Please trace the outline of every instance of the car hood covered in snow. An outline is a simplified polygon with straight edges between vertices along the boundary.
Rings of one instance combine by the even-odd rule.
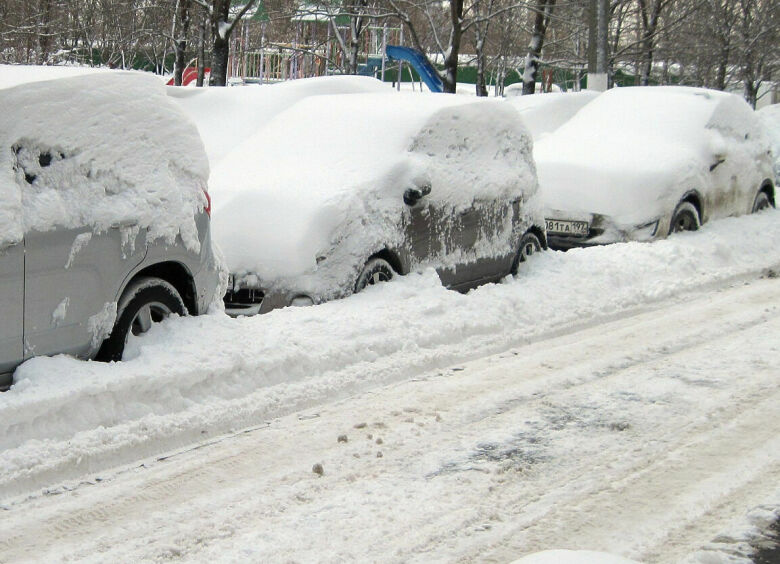
[[[213,232],[233,273],[255,273],[267,284],[317,271],[319,262],[335,247],[349,247],[353,255],[342,258],[352,266],[367,258],[359,254],[400,243],[400,220],[406,208],[402,201],[405,188],[432,185],[432,197],[455,212],[468,208],[475,198],[517,194],[523,189],[528,198],[536,191],[536,179],[530,156],[530,140],[512,107],[496,102],[423,94],[399,94],[391,91],[384,94],[362,94],[309,97],[276,117],[270,124],[225,158],[213,172],[212,185],[215,205]],[[318,268],[334,267],[332,259]]]
[[[606,143],[590,147],[587,153],[561,151],[555,142],[546,143],[543,139],[534,150],[545,209],[566,210],[575,214],[596,213],[620,219],[627,226],[658,218],[668,201],[678,196],[682,186],[700,186],[704,183],[705,155],[684,144],[655,142],[618,144]]]

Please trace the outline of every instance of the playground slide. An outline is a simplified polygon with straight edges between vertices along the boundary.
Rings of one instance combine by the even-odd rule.
[[[431,92],[439,93],[443,91],[443,83],[436,69],[430,64],[422,53],[416,49],[394,45],[386,45],[386,54],[388,58],[409,63],[415,70],[428,87]]]

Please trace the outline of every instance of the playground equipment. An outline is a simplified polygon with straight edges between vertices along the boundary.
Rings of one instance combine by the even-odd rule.
[[[196,81],[198,73],[198,67],[189,66],[184,69],[182,76],[182,86],[186,86]],[[205,79],[207,83],[211,68],[205,68]],[[165,84],[169,86],[174,86],[174,78],[172,78]]]
[[[420,51],[413,48],[387,44],[385,52],[388,58],[399,61],[404,61],[411,65],[418,74],[423,82],[427,85],[431,92],[439,93],[443,91],[443,83],[441,78],[435,68],[430,64],[425,56]]]

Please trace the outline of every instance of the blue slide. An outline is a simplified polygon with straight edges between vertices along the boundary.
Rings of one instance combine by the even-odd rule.
[[[389,59],[408,62],[420,76],[423,82],[427,85],[431,92],[441,93],[443,90],[443,83],[441,78],[435,68],[431,65],[423,54],[416,49],[394,45],[386,45],[386,54]]]

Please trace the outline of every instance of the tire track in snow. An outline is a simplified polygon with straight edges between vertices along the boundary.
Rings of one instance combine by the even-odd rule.
[[[241,538],[248,528],[299,527],[307,512],[326,512],[362,480],[381,479],[388,471],[412,476],[432,444],[438,446],[438,458],[459,460],[459,443],[474,444],[491,429],[512,427],[518,418],[569,405],[577,406],[582,398],[602,394],[606,400],[619,387],[675,364],[687,364],[689,358],[705,358],[735,335],[771,330],[766,304],[777,303],[778,283],[762,280],[748,287],[739,287],[546,342],[518,349],[518,357],[479,361],[446,376],[429,375],[428,381],[394,386],[325,408],[321,419],[303,421],[287,418],[262,431],[249,433],[139,469],[119,474],[112,480],[53,497],[37,498],[10,508],[8,526],[0,525],[0,538],[6,538],[0,560],[44,555],[45,549],[85,557],[93,553],[105,559],[124,546],[126,531],[134,532],[136,556],[162,555],[171,536],[178,537],[176,552],[193,556],[212,544],[219,546],[223,536]],[[587,507],[592,496],[608,496],[617,480],[599,481],[599,474],[609,463],[618,470],[628,489],[649,473],[663,477],[664,465],[689,449],[699,434],[710,432],[713,425],[729,426],[750,404],[767,391],[766,380],[735,390],[723,387],[717,400],[698,407],[694,418],[681,411],[652,430],[653,444],[633,444],[627,432],[597,438],[581,455],[564,460],[559,449],[551,447],[551,459],[530,470],[519,483],[507,483],[506,474],[493,474],[491,467],[480,483],[485,486],[486,500],[467,509],[455,494],[447,501],[455,510],[448,515],[434,515],[420,507],[416,516],[403,497],[399,500],[414,519],[414,526],[386,523],[382,540],[370,537],[360,545],[371,559],[394,561],[439,553],[468,560],[493,545],[496,561],[525,551],[528,545],[517,546],[510,541],[517,535],[538,534],[537,542],[543,546],[542,523],[568,531],[566,507]],[[333,444],[331,422],[343,408],[351,411],[341,423],[358,419],[395,421],[394,429],[386,429],[386,457],[381,461],[354,460]],[[445,423],[413,429],[420,434],[398,431],[407,415],[443,413]],[[312,460],[332,459],[325,481],[311,480],[294,449],[300,449]],[[477,552],[470,552],[471,535],[451,538],[440,531],[470,531],[483,522],[493,522],[493,528],[483,533]],[[284,558],[311,555],[322,535],[279,550]],[[236,506],[231,520],[244,525],[228,531],[209,515],[215,507]],[[395,416],[389,407],[397,393],[416,407]],[[380,552],[405,540],[412,548],[399,554]],[[467,379],[467,373],[484,370],[484,377]],[[521,377],[501,367],[506,363],[523,373]],[[492,521],[491,514],[505,514],[504,523]],[[701,327],[701,319],[717,318],[710,326]],[[456,482],[465,469],[444,478]],[[199,515],[187,523],[187,515]]]

